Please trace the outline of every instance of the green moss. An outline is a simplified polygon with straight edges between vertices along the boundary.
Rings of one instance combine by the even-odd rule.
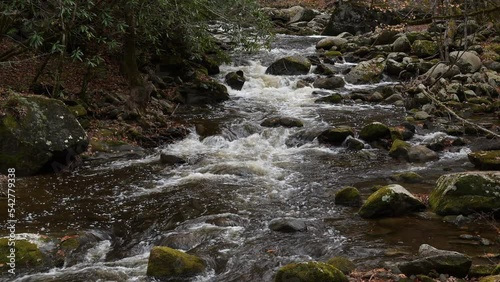
[[[436,281],[432,278],[428,276],[424,275],[417,275],[417,279],[419,279],[416,281],[423,282],[434,282]]]
[[[379,122],[374,122],[372,123],[367,125],[363,127],[359,135],[361,139],[365,140],[366,141],[373,141],[384,138],[389,138],[391,133],[389,127]]]
[[[395,174],[392,176],[391,177],[392,180],[400,182],[409,183],[420,183],[422,182],[424,178],[420,175],[417,173],[410,171],[408,172],[404,172],[396,174]]]
[[[198,257],[184,253],[180,251],[166,247],[156,246],[151,251],[148,264],[147,271],[148,276],[168,278],[191,276],[196,275],[204,271],[205,265],[203,261]]]
[[[81,105],[77,105],[73,106],[69,106],[68,109],[77,117],[82,117],[87,115],[87,110]]]
[[[372,218],[392,216],[397,216],[425,209],[425,205],[415,198],[401,186],[396,184],[383,187],[369,196],[358,212],[359,215],[364,218]]]
[[[327,57],[331,57],[329,58],[335,57],[342,56],[342,53],[339,51],[328,51],[323,54]]]
[[[493,270],[491,273],[491,275],[500,275],[500,262]]]
[[[471,277],[479,277],[491,275],[495,267],[496,266],[490,265],[474,265],[470,268],[468,276]]]
[[[343,188],[335,194],[335,202],[337,205],[352,206],[359,206],[361,203],[361,196],[358,189],[354,187],[346,187],[344,188]]]
[[[425,57],[430,56],[438,52],[438,47],[436,42],[428,40],[415,40],[412,45],[412,53],[420,57]]]
[[[403,140],[398,139],[393,142],[389,151],[389,156],[393,157],[394,158],[408,158],[408,151],[411,147],[411,145]]]
[[[7,264],[11,261],[8,257],[11,253],[11,248],[15,249],[15,264],[16,268],[31,268],[43,265],[43,255],[36,245],[26,240],[15,240],[15,246],[9,246],[9,241],[6,237],[2,239],[0,239],[0,270],[10,268]]]
[[[286,265],[279,269],[274,280],[276,282],[288,282],[292,281],[297,282],[348,282],[347,278],[342,272],[331,265],[325,263],[319,262],[305,262],[303,263],[294,263]]]
[[[490,276],[484,277],[479,280],[479,282],[496,282],[500,281],[500,275],[496,275],[494,276]]]
[[[80,245],[80,240],[78,236],[77,236],[75,237],[74,237],[67,239],[60,243],[60,248],[66,251],[73,251],[77,249]]]
[[[349,275],[352,271],[354,271],[356,267],[354,263],[350,260],[344,257],[339,256],[331,258],[326,262],[344,273],[345,275]]]

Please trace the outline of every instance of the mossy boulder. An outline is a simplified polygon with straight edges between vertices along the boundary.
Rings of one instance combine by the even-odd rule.
[[[359,137],[364,140],[369,142],[391,137],[391,133],[390,128],[386,125],[382,123],[378,122],[372,122],[372,123],[365,125],[361,130],[359,134]]]
[[[26,240],[19,240],[11,241],[9,246],[9,239],[3,237],[0,241],[0,271],[5,272],[13,266],[17,269],[35,269],[43,266],[44,262],[44,257],[42,253],[36,245]],[[14,256],[15,254],[15,258],[11,259],[11,249],[15,249]],[[15,246],[11,246],[11,245],[15,243]],[[14,263],[14,265],[10,265],[10,263]]]
[[[500,275],[493,275],[495,276],[490,276],[484,277],[479,280],[479,282],[496,282],[500,281]]]
[[[332,258],[327,261],[327,264],[329,264],[333,266],[339,270],[346,275],[348,275],[356,269],[356,266],[352,261],[347,258],[341,256],[337,256]]]
[[[337,104],[341,103],[344,99],[344,98],[341,94],[337,93],[330,95],[315,100],[315,103],[324,103],[333,104]]]
[[[288,282],[292,281],[297,282],[319,282],[317,281],[326,282],[348,282],[348,278],[339,270],[333,266],[329,264],[320,262],[304,262],[300,263],[292,263],[284,266],[279,269],[275,277],[274,282]]]
[[[332,77],[319,78],[314,81],[313,86],[316,88],[329,89],[331,90],[343,87],[345,84],[344,78],[336,76],[330,76]]]
[[[494,273],[492,273],[495,268],[495,266],[493,265],[474,265],[470,268],[468,276],[471,277],[482,277],[491,275]]]
[[[183,103],[181,104],[195,105],[214,104],[229,100],[229,95],[226,87],[220,83],[212,79],[195,79],[193,82],[184,83],[177,89],[177,93],[175,98],[176,102]]]
[[[155,246],[151,251],[148,263],[147,272],[148,276],[167,279],[172,278],[177,278],[194,276],[202,273],[205,269],[205,264],[201,258],[170,248],[161,246]]]
[[[318,142],[322,144],[329,144],[337,146],[341,145],[349,136],[354,136],[354,129],[348,126],[338,126],[340,127],[331,128],[324,131],[318,136]]]
[[[272,63],[266,70],[266,74],[277,75],[303,75],[308,73],[311,67],[311,62],[307,58],[297,55],[293,56],[290,56],[282,58]]]
[[[395,52],[407,52],[411,51],[411,43],[409,39],[408,39],[406,35],[404,35],[399,37],[393,42],[392,46],[392,50]]]
[[[360,206],[362,201],[360,193],[358,189],[354,187],[344,187],[335,194],[335,204],[337,205],[350,206]]]
[[[397,139],[392,143],[392,145],[389,151],[389,155],[393,158],[400,159],[409,160],[408,155],[408,151],[411,147],[411,145],[403,140]]]
[[[245,79],[243,71],[239,70],[240,71],[233,72],[229,72],[225,77],[225,81],[227,85],[236,90],[241,90],[245,82]]]
[[[303,127],[303,123],[300,119],[289,117],[271,117],[273,118],[268,118],[264,120],[261,124],[261,126],[266,127],[281,127],[279,126],[291,128],[292,127]]]
[[[416,172],[408,171],[409,172],[404,172],[395,174],[391,176],[391,179],[395,181],[407,183],[419,183],[423,182],[424,178]]]
[[[401,185],[393,184],[391,185],[385,186],[373,193],[362,206],[358,212],[359,215],[364,218],[374,218],[395,216],[399,216],[414,212],[425,210],[425,205],[421,202],[413,195],[403,187]]]
[[[381,78],[382,78],[382,74],[386,67],[386,59],[382,57],[378,57],[367,61],[364,61],[355,66],[349,73],[345,75],[345,81],[352,84],[358,84],[375,83],[380,82]]]
[[[481,151],[469,153],[468,157],[472,164],[473,163],[476,168],[483,170],[500,170],[500,150],[494,150],[490,151]]]
[[[419,57],[428,57],[433,55],[437,53],[438,51],[438,46],[436,42],[428,40],[415,40],[412,45],[412,50],[411,48],[412,53]]]
[[[465,277],[469,272],[472,262],[471,258],[463,254],[457,252],[437,249],[427,244],[422,244],[419,249],[419,258],[412,261],[399,263],[397,266],[401,271],[403,273],[408,276],[421,274],[428,275],[431,273],[436,272],[440,274],[446,274],[458,277]]]
[[[330,50],[333,46],[341,48],[344,45],[348,43],[348,40],[340,37],[328,37],[321,39],[316,45],[316,49]]]
[[[62,168],[73,161],[78,154],[86,151],[88,144],[88,136],[73,114],[61,101],[40,96],[22,95],[12,94],[4,101],[0,102],[0,106],[5,114],[0,119],[0,160],[0,172],[12,167],[16,168],[16,175],[20,176],[33,175],[43,170],[54,171]]]
[[[494,211],[498,212],[500,209],[500,174],[496,172],[464,172],[460,173],[448,174],[442,176],[438,179],[435,187],[431,193],[429,199],[430,206],[434,212],[440,215],[457,215],[461,214],[466,215],[478,212],[490,212]]]

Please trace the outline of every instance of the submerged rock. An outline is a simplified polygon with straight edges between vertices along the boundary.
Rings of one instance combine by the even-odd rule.
[[[336,146],[340,146],[349,136],[354,136],[354,129],[350,127],[346,126],[341,126],[339,127],[332,128],[324,131],[318,136],[318,139],[319,143],[326,144],[331,144]]]
[[[472,263],[471,259],[463,254],[452,251],[440,250],[426,244],[422,244],[419,249],[419,255],[421,258],[408,262],[404,262],[397,265],[401,272],[408,276],[420,274],[427,275],[434,271],[436,271],[441,274],[447,274],[459,277],[465,277],[468,273]]]
[[[449,174],[441,176],[437,181],[435,188],[430,194],[429,203],[433,211],[440,215],[456,215],[461,214],[466,215],[478,212],[496,212],[500,211],[500,174],[496,172],[463,172],[461,173]]]
[[[185,253],[168,247],[156,246],[151,251],[148,263],[147,271],[147,275],[157,278],[170,279],[189,277],[194,276],[203,272],[205,268],[205,264],[199,257],[191,255]]]
[[[285,217],[283,218],[278,218],[271,220],[269,224],[269,228],[274,231],[281,232],[289,233],[292,232],[300,232],[307,231],[307,225],[305,220],[295,218]]]
[[[274,280],[276,282],[314,282],[318,281],[325,282],[348,282],[347,277],[339,270],[333,266],[329,264],[320,262],[304,262],[300,263],[294,263],[286,265],[280,268],[277,273]]]
[[[381,188],[370,196],[363,205],[358,212],[359,215],[364,218],[373,218],[393,216],[398,216],[414,212],[423,210],[425,209],[425,205],[403,187],[401,185],[393,184]]]
[[[15,168],[17,176],[33,175],[43,170],[52,171],[63,169],[72,162],[80,153],[85,152],[88,146],[88,138],[86,133],[74,116],[61,101],[40,96],[30,96],[12,95],[0,104],[6,114],[0,117],[0,140],[2,140],[0,147],[0,171],[5,171],[9,168]]]
[[[186,163],[187,162],[183,159],[174,155],[170,155],[162,152],[160,155],[160,161],[162,164],[171,165],[178,165]]]
[[[490,151],[481,151],[470,153],[468,155],[469,160],[473,163],[476,168],[483,170],[500,170],[500,150],[494,150]]]
[[[303,127],[303,123],[300,119],[289,117],[274,117],[272,118],[268,118],[264,120],[261,124],[261,126],[266,127],[277,127],[281,126],[286,127]]]
[[[362,201],[360,193],[358,189],[354,187],[345,187],[338,191],[335,195],[335,204],[338,205],[348,206],[352,206],[356,207],[361,205]]]
[[[297,56],[289,56],[278,60],[272,63],[266,70],[266,74],[277,75],[303,75],[308,73],[311,67],[311,62],[306,58],[301,56],[295,55]]]

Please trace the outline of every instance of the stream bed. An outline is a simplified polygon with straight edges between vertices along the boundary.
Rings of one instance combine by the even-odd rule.
[[[313,55],[318,37],[279,36],[271,50],[252,55],[235,56],[235,64],[222,66],[220,81],[227,72],[242,70],[248,80],[241,91],[228,89],[231,100],[216,107],[179,109],[175,118],[187,120],[194,125],[189,136],[183,140],[156,149],[146,157],[136,160],[118,161],[98,166],[88,165],[75,171],[17,179],[17,237],[28,239],[47,249],[54,248],[43,241],[44,236],[62,237],[79,233],[91,238],[65,266],[41,273],[20,274],[15,281],[151,281],[145,276],[150,249],[156,245],[164,245],[198,255],[209,265],[208,270],[191,281],[271,281],[278,268],[290,262],[315,260],[325,261],[334,256],[346,256],[355,262],[359,269],[370,269],[407,258],[416,253],[421,244],[426,243],[438,248],[459,251],[475,257],[475,262],[481,262],[481,255],[498,251],[498,245],[487,245],[461,239],[461,235],[473,235],[494,242],[498,234],[486,223],[453,224],[429,212],[398,218],[367,220],[358,217],[356,208],[335,206],[334,193],[346,186],[356,186],[366,200],[374,185],[392,184],[391,176],[398,172],[413,171],[425,177],[424,183],[402,185],[414,194],[429,194],[440,174],[474,170],[467,158],[468,148],[464,147],[452,152],[440,152],[440,160],[424,164],[410,164],[390,158],[385,150],[367,147],[360,151],[350,151],[345,148],[320,145],[314,137],[329,126],[348,125],[358,130],[368,122],[379,121],[392,126],[405,122],[405,108],[358,102],[338,104],[315,104],[318,97],[313,87],[295,88],[297,81],[315,75],[297,76],[274,76],[265,74],[266,67],[277,58],[294,54]],[[268,221],[279,217],[292,217],[306,220],[308,228],[306,232],[284,233],[270,231]],[[303,128],[266,128],[259,125],[266,117],[287,116],[301,119],[305,123]],[[177,166],[166,166],[158,163],[160,152],[181,157],[187,163]],[[386,81],[377,85],[348,85],[339,91],[342,95],[395,82]],[[441,133],[419,131],[411,141],[416,143]],[[0,202],[0,210],[6,211],[6,203]],[[339,64],[340,70],[353,64]],[[4,275],[0,280],[13,281]]]

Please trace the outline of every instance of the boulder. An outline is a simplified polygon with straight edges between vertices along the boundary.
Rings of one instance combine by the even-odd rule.
[[[494,275],[490,276],[484,277],[479,280],[479,282],[496,282],[500,281],[500,275]]]
[[[438,46],[436,42],[428,40],[415,40],[412,45],[411,49],[412,53],[419,57],[423,58],[424,57],[429,57],[435,55],[439,50],[438,51]]]
[[[429,204],[433,211],[440,215],[466,215],[479,212],[500,212],[500,174],[496,172],[463,172],[461,173],[447,174],[442,176],[437,180],[436,185],[429,197]]]
[[[264,120],[261,124],[261,126],[266,127],[279,127],[281,126],[290,128],[293,127],[303,127],[303,123],[300,119],[289,117],[271,117],[273,118],[268,118]]]
[[[365,125],[361,130],[359,134],[359,137],[364,140],[369,142],[391,137],[391,132],[389,127],[379,122],[372,122],[372,123]]]
[[[348,40],[340,37],[328,37],[321,39],[316,45],[316,49],[320,49],[329,50],[334,46],[340,48],[347,43],[348,43]]]
[[[300,7],[303,9],[298,10],[298,12],[293,16],[291,18],[289,22],[290,23],[304,22],[308,22],[314,19],[316,15],[316,13],[314,10],[306,8]]]
[[[347,83],[356,84],[375,83],[380,81],[382,76],[383,71],[385,70],[386,66],[385,58],[381,57],[379,57],[366,61],[364,61],[355,66],[349,73],[345,75],[345,79]]]
[[[428,77],[436,79],[442,76],[444,78],[451,78],[458,74],[460,74],[460,70],[458,66],[454,65],[451,66],[451,67],[443,63],[438,63],[432,67],[422,76],[427,77]]]
[[[461,73],[473,73],[479,70],[482,65],[481,59],[474,53],[469,51],[453,51],[455,52],[450,52],[449,56],[452,63],[456,64],[460,69]]]
[[[271,220],[269,224],[269,228],[274,231],[281,232],[289,233],[292,232],[300,232],[307,231],[307,225],[305,220],[295,218],[285,217],[283,218],[278,218]]]
[[[227,85],[228,85],[233,89],[237,90],[241,90],[245,82],[245,79],[244,74],[240,69],[240,71],[228,73],[225,77],[225,81]]]
[[[404,262],[397,265],[401,272],[408,276],[422,274],[427,275],[433,272],[436,272],[440,274],[446,274],[458,277],[464,277],[467,275],[472,264],[472,260],[463,254],[452,251],[440,250],[426,244],[422,244],[419,249],[419,254],[420,258],[409,262]]]
[[[406,172],[404,172],[395,174],[390,177],[391,180],[399,182],[410,183],[422,183],[424,180],[424,178],[420,175],[414,172],[410,171]]]
[[[325,65],[320,63],[320,65],[319,63],[315,69],[314,69],[313,73],[323,75],[329,76],[334,74],[333,70]]]
[[[342,95],[338,93],[334,93],[336,94],[329,95],[315,100],[315,103],[322,103],[337,104],[341,103],[343,100],[344,99]]]
[[[303,262],[301,263],[292,263],[284,266],[279,269],[275,277],[274,282],[310,282],[314,281],[329,282],[348,282],[348,278],[339,270],[333,266],[329,264],[320,262]]]
[[[386,72],[390,75],[394,76],[398,76],[405,70],[406,66],[405,64],[398,62],[392,59],[388,59],[386,62]]]
[[[201,273],[205,270],[205,264],[199,257],[188,254],[168,247],[156,246],[152,248],[149,258],[147,269],[147,275],[157,278],[164,279],[175,279],[189,277],[197,275]]]
[[[500,150],[493,150],[491,151],[481,151],[473,152],[468,154],[468,157],[471,163],[473,163],[476,168],[483,170],[500,170]]]
[[[404,35],[399,37],[392,43],[392,50],[395,52],[410,52],[411,50],[411,43],[408,38]]]
[[[306,58],[301,56],[295,55],[297,56],[289,56],[278,60],[272,63],[266,70],[266,74],[277,75],[303,75],[308,73],[311,67],[311,62]]]
[[[369,32],[373,30],[380,24],[395,24],[399,23],[398,17],[393,13],[388,11],[384,12],[376,9],[371,9],[366,5],[358,4],[351,1],[338,2],[338,6],[334,9],[330,19],[322,34],[323,35],[335,36],[345,32],[352,34],[360,34]]]
[[[392,144],[392,145],[389,151],[389,156],[396,159],[403,159],[409,161],[408,152],[411,147],[410,144],[402,140],[398,139],[396,139]]]
[[[85,152],[88,146],[88,136],[75,117],[61,101],[40,96],[24,96],[12,94],[5,100],[0,102],[0,108],[5,113],[0,118],[0,159],[0,171],[6,172],[8,168],[15,168],[18,176],[32,175],[42,171],[55,171],[63,169],[74,161],[78,154]]]
[[[397,36],[399,32],[395,30],[388,29],[384,29],[386,30],[382,30],[378,35],[377,33],[374,43],[376,45],[386,45],[393,44],[397,38]]]
[[[45,263],[43,254],[36,245],[26,240],[19,240],[11,241],[7,238],[0,238],[0,270],[2,270],[2,273],[6,273],[11,268],[9,264],[14,262],[15,268],[17,273],[20,269],[31,270],[39,268]],[[15,249],[14,253],[15,257],[12,261],[10,257],[11,253],[11,249]],[[15,246],[9,245],[15,242]]]
[[[162,152],[160,155],[160,161],[162,164],[169,165],[178,165],[186,163],[187,162],[183,159],[174,155],[170,155]]]
[[[327,263],[333,266],[339,270],[346,275],[348,275],[356,269],[356,265],[350,260],[347,258],[341,256],[337,256],[328,260]]]
[[[338,191],[335,195],[335,204],[337,205],[348,206],[352,206],[356,207],[361,205],[361,197],[360,193],[358,189],[354,187],[345,187]]]
[[[211,79],[207,80],[196,80],[192,82],[183,83],[177,90],[176,101],[183,104],[194,105],[212,104],[219,103],[224,101],[229,100],[229,95],[226,86],[223,85],[214,80]]]
[[[395,216],[399,216],[414,212],[425,210],[425,205],[403,187],[397,184],[393,184],[381,188],[371,195],[369,197],[359,210],[358,214],[364,218],[374,218]]]
[[[332,76],[330,77],[320,78],[316,79],[313,85],[316,88],[328,89],[331,90],[343,87],[345,84],[344,78],[336,76]]]
[[[365,143],[361,140],[356,138],[350,137],[349,137],[345,140],[345,144],[349,150],[358,151],[364,149],[365,145]]]
[[[500,262],[493,270],[491,273],[493,275],[500,275]]]
[[[331,144],[336,146],[340,146],[346,139],[346,138],[350,136],[354,136],[354,129],[348,126],[340,126],[334,128],[328,129],[322,132],[318,137],[318,142],[322,144]]]
[[[408,149],[408,161],[412,163],[423,163],[436,160],[439,159],[439,155],[435,152],[423,145],[415,145],[417,146],[413,146]]]

